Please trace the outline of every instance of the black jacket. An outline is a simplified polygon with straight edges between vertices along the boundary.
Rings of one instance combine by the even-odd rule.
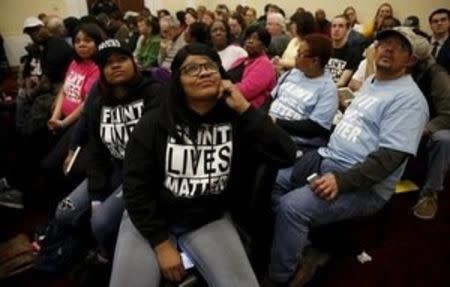
[[[208,114],[200,116],[185,108],[180,114],[183,118],[175,120],[167,102],[160,108],[147,113],[136,127],[128,145],[124,166],[124,195],[126,207],[133,222],[139,231],[154,246],[166,240],[174,227],[178,230],[188,231],[197,228],[222,216],[229,209],[230,205],[237,202],[246,190],[242,190],[242,183],[246,178],[246,171],[244,167],[244,156],[254,153],[277,167],[292,165],[295,159],[295,146],[288,134],[274,124],[268,116],[252,108],[240,115],[232,111],[224,102],[220,101]]]
[[[122,166],[122,161],[125,154],[125,148],[132,132],[135,126],[145,112],[159,106],[160,100],[160,84],[152,80],[140,77],[133,85],[128,88],[128,93],[126,97],[121,99],[106,95],[98,86],[91,91],[90,97],[94,97],[92,104],[86,107],[86,120],[88,127],[88,148],[89,158],[87,172],[89,183],[89,192],[92,200],[97,200],[105,197],[111,190],[108,185],[110,175],[115,165]],[[94,94],[96,90],[99,94]]]
[[[436,62],[447,70],[447,71],[450,75],[450,37],[448,37],[439,51],[439,52],[436,58]]]

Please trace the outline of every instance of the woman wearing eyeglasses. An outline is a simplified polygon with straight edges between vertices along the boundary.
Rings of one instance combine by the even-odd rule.
[[[110,286],[159,286],[161,277],[178,283],[187,274],[179,252],[186,253],[210,286],[259,286],[236,230],[227,214],[231,206],[244,197],[246,190],[238,190],[245,178],[242,159],[253,151],[261,158],[276,166],[290,166],[295,159],[295,146],[287,134],[273,124],[269,117],[254,109],[230,81],[224,80],[225,74],[218,54],[209,47],[201,44],[190,44],[179,51],[172,64],[172,78],[165,102],[160,109],[147,113],[136,127],[128,145],[124,166],[124,196],[129,216],[125,213],[120,229]]]

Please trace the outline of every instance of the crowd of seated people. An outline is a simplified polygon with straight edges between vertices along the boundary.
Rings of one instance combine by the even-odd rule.
[[[301,286],[309,283],[317,266],[326,262],[326,255],[310,246],[309,233],[314,228],[339,221],[374,215],[389,202],[410,158],[425,154],[427,171],[413,214],[419,219],[434,219],[438,210],[438,195],[443,189],[450,162],[450,10],[443,8],[433,10],[428,19],[432,34],[428,35],[420,30],[418,18],[412,15],[401,24],[389,3],[380,4],[372,23],[359,23],[356,7],[349,6],[340,14],[326,16],[325,10],[319,8],[313,13],[300,7],[295,11],[285,11],[274,4],[267,4],[260,18],[253,7],[238,5],[234,11],[222,3],[212,10],[204,6],[172,12],[164,9],[154,14],[148,9],[122,14],[112,1],[98,0],[90,9],[90,14],[80,18],[39,15],[24,19],[23,31],[31,40],[19,70],[15,125],[23,150],[23,158],[0,178],[0,207],[22,209],[38,178],[48,190],[57,191],[49,222],[61,232],[70,234],[77,230],[92,233],[93,261],[104,268],[95,276],[104,276],[111,286],[161,286],[161,281],[182,282],[186,277],[185,255],[189,258],[205,282],[211,286]],[[243,166],[243,155],[254,157],[277,170],[276,180],[269,183],[274,226],[267,273],[255,274],[232,213],[233,205],[244,198],[243,181],[252,182]],[[343,89],[354,91],[352,100],[339,98]],[[42,240],[40,256],[44,256],[46,242]]]

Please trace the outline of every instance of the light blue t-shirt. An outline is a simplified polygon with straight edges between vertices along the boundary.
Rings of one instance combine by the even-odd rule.
[[[293,69],[280,77],[279,81],[271,93],[274,100],[270,107],[269,114],[279,119],[295,121],[309,119],[315,122],[321,126],[329,130],[331,127],[333,118],[337,111],[338,103],[337,89],[332,79],[331,75],[327,72],[320,76],[315,78],[307,78],[304,73],[297,69]],[[304,139],[304,142],[308,140]]]
[[[416,153],[421,136],[429,115],[428,105],[423,95],[409,74],[395,80],[389,81],[378,81],[372,76],[365,81],[358,95],[347,109],[331,136],[328,147],[319,149],[319,153],[326,158],[330,158],[346,168],[349,168],[364,161],[367,155],[382,147],[404,152],[412,155]],[[403,172],[404,164],[381,183],[377,184],[374,188],[383,198],[387,199],[392,195],[395,185]]]

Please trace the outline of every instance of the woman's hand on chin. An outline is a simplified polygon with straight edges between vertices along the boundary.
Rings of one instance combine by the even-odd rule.
[[[228,106],[240,114],[244,113],[250,106],[250,104],[245,98],[239,90],[231,81],[227,80],[222,80],[221,86],[220,88],[219,99],[223,99]]]

